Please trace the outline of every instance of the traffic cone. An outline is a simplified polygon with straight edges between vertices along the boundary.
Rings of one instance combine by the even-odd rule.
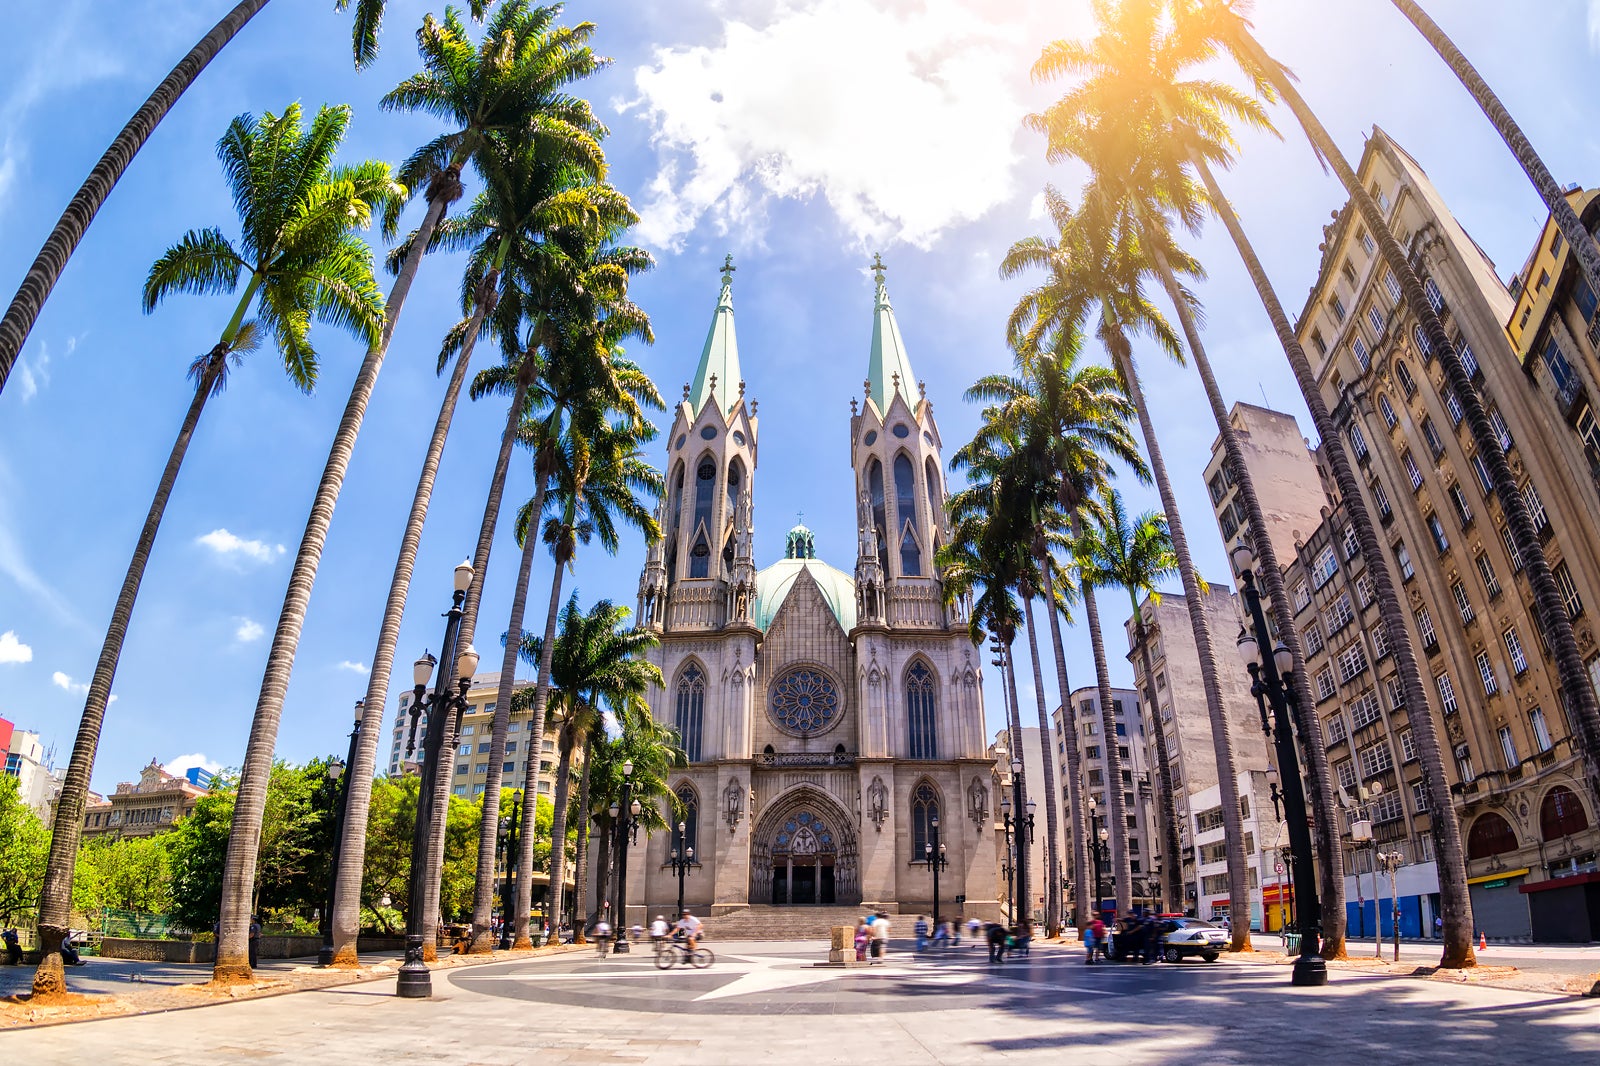
[[[1480,951],[1487,951],[1487,944],[1486,935],[1480,930],[1480,935],[1478,949]]]

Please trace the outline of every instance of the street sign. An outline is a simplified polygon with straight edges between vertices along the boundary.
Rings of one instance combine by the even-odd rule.
[[[1281,862],[1274,864],[1274,872],[1277,874],[1281,874],[1284,872],[1284,868]]]

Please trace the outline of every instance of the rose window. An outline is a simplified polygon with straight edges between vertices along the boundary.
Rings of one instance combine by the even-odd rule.
[[[831,725],[838,711],[839,701],[837,691],[831,679],[819,671],[803,667],[788,671],[775,682],[771,694],[771,711],[774,718],[787,729],[804,734],[818,732]]]

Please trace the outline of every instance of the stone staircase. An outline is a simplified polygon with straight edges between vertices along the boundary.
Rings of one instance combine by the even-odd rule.
[[[815,940],[827,941],[834,926],[855,926],[866,912],[862,906],[788,906],[754,905],[744,910],[703,918],[708,939],[725,942],[742,941]],[[891,913],[891,923],[898,917]]]

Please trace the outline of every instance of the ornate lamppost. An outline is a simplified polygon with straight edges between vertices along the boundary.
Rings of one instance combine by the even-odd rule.
[[[680,917],[685,907],[685,877],[694,863],[694,849],[688,846],[686,833],[687,823],[679,820],[676,827],[677,839],[670,852],[669,868],[675,873],[678,882],[677,913]]]
[[[1257,699],[1264,731],[1273,739],[1281,778],[1281,794],[1274,784],[1274,800],[1281,797],[1291,846],[1295,855],[1293,889],[1297,904],[1300,951],[1293,966],[1292,983],[1297,986],[1319,986],[1327,984],[1327,968],[1318,950],[1320,916],[1309,822],[1290,710],[1292,696],[1292,654],[1280,641],[1265,653],[1269,633],[1253,570],[1256,557],[1243,539],[1232,550],[1233,565],[1240,576],[1242,591],[1254,632],[1242,630],[1236,646],[1252,680],[1252,692]],[[1272,712],[1269,726],[1268,704]]]
[[[1002,796],[1002,814],[1008,837],[1012,843],[1015,892],[1012,915],[1023,935],[1027,935],[1031,927],[1031,900],[1028,894],[1027,873],[1027,846],[1032,840],[1037,802],[1029,799],[1024,803],[1021,776],[1021,759],[1014,756],[1011,760],[1013,796]],[[1013,801],[1018,817],[1012,818]],[[1018,907],[1022,911],[1020,920],[1017,915]]]
[[[500,950],[509,950],[513,943],[513,918],[515,903],[515,880],[520,853],[519,844],[520,819],[522,804],[522,791],[518,790],[513,793],[512,811],[508,819],[502,819],[502,826],[507,829],[504,840],[505,868],[505,878],[501,901],[502,926],[499,944]]]
[[[948,864],[945,845],[939,839],[939,818],[935,814],[931,819],[932,840],[925,841],[924,847],[925,859],[932,873],[933,881],[933,895],[932,918],[935,931],[939,928],[940,921],[939,906],[940,901],[939,878],[941,871],[947,868]]]
[[[407,754],[413,750],[418,719],[425,710],[428,721],[424,742],[416,821],[413,834],[407,922],[406,958],[399,972],[396,994],[404,998],[427,998],[431,996],[431,976],[423,957],[426,885],[438,879],[439,871],[428,868],[436,777],[439,773],[443,742],[453,716],[465,707],[465,696],[478,663],[478,655],[470,644],[457,650],[463,602],[475,574],[471,565],[465,561],[455,568],[452,606],[447,614],[441,661],[426,653],[414,663],[411,736]],[[437,664],[438,670],[433,693],[427,694],[427,686]]]
[[[349,737],[347,757],[343,762],[335,760],[328,765],[327,772],[329,779],[337,783],[339,790],[335,808],[333,831],[333,845],[327,898],[320,924],[323,937],[317,964],[320,968],[333,965],[334,953],[332,917],[339,867],[341,862],[343,825],[349,796],[349,781],[345,776],[346,768],[354,765],[357,742],[361,732],[364,700],[357,700],[354,707],[354,725]]]
[[[610,812],[616,827],[616,847],[617,851],[615,901],[613,917],[615,931],[612,953],[628,953],[630,949],[627,935],[626,902],[628,844],[637,842],[638,816],[642,808],[638,801],[631,798],[633,763],[628,760],[623,763],[623,784],[621,802],[611,804]],[[553,921],[560,922],[558,915]]]
[[[1015,867],[1011,812],[1011,796],[1003,791],[1000,798],[1005,845],[1002,868],[1006,880],[1007,894],[1007,911],[1011,921],[1014,925],[1016,914],[1015,910],[1014,879]]]

